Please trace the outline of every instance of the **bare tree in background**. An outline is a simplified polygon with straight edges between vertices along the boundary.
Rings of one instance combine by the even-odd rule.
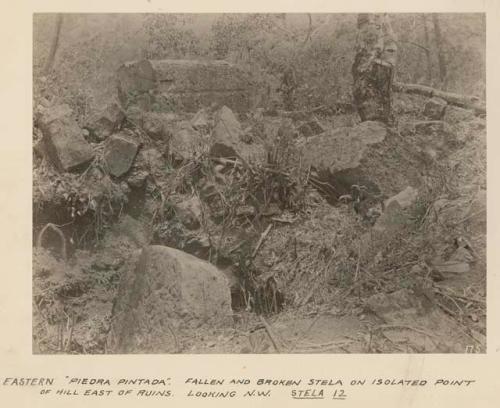
[[[392,124],[393,120],[392,107],[392,85],[396,61],[397,48],[394,34],[387,15],[373,14],[359,14],[357,22],[358,32],[356,43],[356,51],[355,60],[352,67],[354,104],[362,121],[377,120]]]
[[[437,50],[438,61],[439,69],[439,73],[440,85],[444,88],[446,87],[447,73],[446,62],[444,54],[443,45],[443,41],[441,33],[441,28],[439,19],[438,14],[433,14],[432,17],[433,19],[434,33]]]
[[[427,68],[427,84],[430,85],[432,84],[432,62],[430,48],[429,34],[428,30],[427,21],[427,17],[426,13],[421,15],[422,24],[424,32],[424,44],[426,56]]]
[[[46,76],[52,69],[54,64],[54,63],[59,43],[61,29],[63,21],[63,14],[57,14],[56,25],[53,39],[51,45],[50,51],[45,65],[44,72]]]

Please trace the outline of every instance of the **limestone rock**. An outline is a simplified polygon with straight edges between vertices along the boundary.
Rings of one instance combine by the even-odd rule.
[[[215,266],[176,249],[155,245],[144,248],[134,270],[130,270],[122,279],[114,305],[112,315],[114,336],[110,340],[110,348],[113,353],[169,353],[179,351],[174,331],[179,333],[178,328],[192,330],[205,322],[212,326],[226,323],[228,318],[232,315],[230,291],[227,279]]]
[[[120,177],[129,171],[132,165],[138,150],[139,146],[136,142],[132,141],[127,135],[122,133],[111,136],[108,140],[105,148],[104,157],[109,173],[116,177]]]
[[[60,171],[77,171],[90,162],[94,157],[94,153],[92,148],[83,137],[81,130],[74,119],[71,116],[71,110],[68,105],[59,105],[51,108],[46,109],[40,119],[40,124],[43,134],[43,138],[44,152]]]

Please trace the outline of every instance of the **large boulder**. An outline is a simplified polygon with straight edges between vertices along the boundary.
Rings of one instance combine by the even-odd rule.
[[[120,177],[129,171],[132,166],[133,162],[138,150],[139,146],[136,142],[132,140],[125,133],[121,133],[111,136],[108,140],[105,148],[104,157],[109,173],[115,177]]]
[[[368,195],[381,195],[390,196],[400,191],[409,184],[416,185],[420,182],[421,178],[418,172],[418,161],[405,140],[392,129],[380,122],[374,121],[367,121],[352,127],[344,127],[333,129],[321,134],[308,138],[302,147],[302,162],[305,167],[311,166],[316,169],[322,183],[326,183],[330,186],[322,186],[323,191],[329,190],[330,196],[335,202],[342,195],[351,194],[353,185],[362,186]]]
[[[229,105],[233,110],[244,111],[250,109],[251,99],[250,85],[246,74],[236,66],[226,61],[215,61],[179,60],[165,59],[167,60],[145,60],[126,63],[118,69],[118,84],[120,98],[124,106],[137,102],[142,95],[155,100],[149,105],[167,109],[174,107],[184,111],[193,112],[204,106],[209,106],[213,103]]]
[[[154,245],[144,248],[134,269],[130,270],[122,279],[114,305],[112,316],[113,324],[110,342],[111,352],[122,353],[168,353],[180,351],[179,332],[186,330],[194,330],[204,323],[212,325],[226,324],[232,316],[230,291],[226,276],[212,265],[193,256],[172,248]]]
[[[68,105],[58,105],[53,107],[46,109],[41,113],[38,121],[43,133],[43,151],[49,159],[61,171],[77,171],[90,162],[94,157],[94,153],[92,148],[82,135],[82,131],[76,122],[71,116],[72,112]]]

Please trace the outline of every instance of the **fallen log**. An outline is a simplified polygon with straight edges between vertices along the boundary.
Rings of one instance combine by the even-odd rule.
[[[412,94],[416,94],[431,98],[436,97],[440,98],[446,101],[448,104],[467,109],[470,109],[474,111],[476,115],[486,114],[486,110],[485,103],[474,96],[462,95],[454,93],[446,92],[427,86],[415,84],[407,84],[395,82],[392,89],[396,92],[402,92]]]

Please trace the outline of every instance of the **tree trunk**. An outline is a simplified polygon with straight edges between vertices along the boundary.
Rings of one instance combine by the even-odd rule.
[[[63,14],[59,13],[57,16],[56,25],[55,31],[50,50],[45,66],[44,72],[46,76],[51,70],[54,64],[55,58],[59,43],[60,33],[62,25],[63,19]]]
[[[312,30],[313,32],[312,25],[312,17],[311,13],[307,13],[309,25],[308,26],[308,30],[305,38],[303,44],[305,45],[311,38]]]
[[[403,92],[412,94],[416,94],[431,98],[436,97],[446,100],[448,104],[463,108],[474,110],[477,115],[482,115],[486,113],[485,103],[481,101],[476,97],[467,95],[463,95],[449,92],[445,92],[431,87],[421,85],[413,84],[393,83],[393,90],[397,92]]]
[[[426,56],[427,68],[427,81],[428,85],[432,85],[432,62],[430,50],[430,45],[428,29],[427,24],[427,17],[424,13],[421,16],[423,28],[424,30],[424,43]]]
[[[396,60],[397,47],[394,34],[387,16],[376,14],[358,14],[358,34],[356,42],[356,53],[354,62],[352,67],[354,104],[362,121],[377,120],[390,124],[394,121],[392,109],[392,85]]]
[[[438,61],[439,67],[440,80],[440,84],[442,87],[446,87],[447,73],[446,62],[443,48],[441,30],[438,14],[433,14],[433,19],[434,33],[437,50]]]

